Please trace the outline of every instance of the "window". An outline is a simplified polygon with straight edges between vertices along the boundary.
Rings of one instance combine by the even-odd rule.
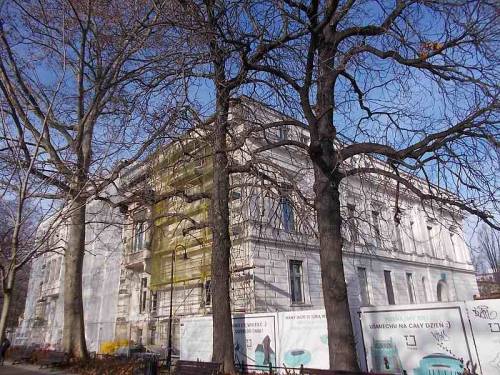
[[[355,215],[355,205],[349,204],[347,206],[348,215],[348,219],[347,221],[349,230],[350,238],[350,239],[353,244],[358,242],[358,230]]]
[[[142,345],[143,341],[143,330],[140,328],[138,328],[137,331],[137,339],[140,345]]]
[[[56,281],[58,281],[60,277],[61,268],[62,258],[58,258],[56,264],[54,279]]]
[[[455,241],[455,233],[450,230],[449,234],[450,238],[451,248],[454,259],[452,260],[459,261],[460,261],[459,257],[457,253]]]
[[[253,193],[249,196],[249,213],[250,217],[249,218],[253,220],[259,220],[261,216],[260,204],[259,197],[257,194]]]
[[[50,261],[45,265],[44,276],[43,282],[46,283],[49,281],[50,277],[50,273],[52,261]]]
[[[150,331],[150,343],[151,345],[155,345],[156,343],[156,329],[153,329],[153,327]]]
[[[393,288],[391,275],[391,271],[385,270],[384,269],[384,274],[386,290],[387,296],[388,304],[393,305],[395,305],[394,291]]]
[[[296,260],[290,260],[289,264],[290,280],[290,286],[291,300],[292,304],[297,304],[304,303],[303,285],[302,274],[302,261]]]
[[[289,132],[289,130],[287,126],[280,126],[278,129],[278,139],[282,141],[287,140],[288,140]]]
[[[414,221],[410,221],[411,238],[413,246],[413,250],[416,255],[417,253],[417,248],[415,227],[415,223]]]
[[[362,306],[366,306],[370,305],[370,299],[368,287],[368,282],[367,277],[366,268],[360,267],[359,266],[357,270],[358,272],[358,280],[360,288],[360,297]]]
[[[43,320],[44,319],[46,315],[45,310],[46,312],[46,303],[43,301],[38,301],[35,306],[35,319]]]
[[[403,245],[401,233],[401,223],[399,223],[395,222],[395,241],[394,245],[396,249],[396,251],[403,251]]]
[[[151,307],[150,309],[152,313],[156,313],[157,312],[158,298],[158,292],[151,292]]]
[[[210,306],[211,304],[211,280],[209,279],[208,281],[207,279],[203,285],[203,291],[202,291],[204,303],[205,306]]]
[[[409,298],[410,303],[412,304],[416,303],[416,299],[413,281],[413,277],[412,273],[406,273],[407,288],[408,292]]]
[[[428,240],[429,247],[430,253],[431,256],[436,257],[436,250],[434,245],[433,236],[433,227],[431,226],[427,226]]]
[[[205,164],[205,159],[204,155],[202,155],[200,156],[195,158],[194,161],[194,167],[198,169],[202,169]]]
[[[145,232],[146,227],[144,221],[140,221],[135,223],[134,228],[133,248],[133,252],[136,252],[142,250],[144,246]]]
[[[372,211],[372,218],[373,232],[375,239],[377,247],[381,247],[381,241],[380,222],[380,213],[377,211]]]
[[[437,285],[437,300],[440,302],[446,302],[450,301],[449,295],[448,286],[445,280],[440,280]]]
[[[282,220],[283,228],[286,232],[293,232],[295,229],[294,217],[293,206],[291,201],[289,197],[281,197],[280,200],[280,204]]]
[[[147,277],[146,279],[145,277],[141,279],[140,298],[140,313],[142,313],[146,311],[147,301]]]
[[[232,201],[237,200],[241,198],[241,193],[239,189],[235,189],[231,191],[230,196],[230,200]]]

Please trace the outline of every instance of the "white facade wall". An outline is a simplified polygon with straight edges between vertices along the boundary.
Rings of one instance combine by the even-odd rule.
[[[461,300],[471,300],[478,292],[474,274],[471,270],[444,266],[429,265],[427,263],[363,255],[345,254],[344,259],[344,269],[348,290],[348,297],[351,308],[357,308],[361,306],[359,279],[357,271],[358,267],[364,267],[366,271],[370,301],[373,306],[388,305],[384,276],[384,271],[391,272],[395,300],[395,304],[410,304],[410,300],[407,282],[407,273],[411,273],[413,280],[413,287],[416,298],[414,303],[438,302],[437,293],[437,284],[444,278],[448,284],[450,301]],[[307,250],[272,247],[265,247],[255,248],[253,263],[255,267],[254,272],[256,311],[283,311],[299,309],[323,308],[321,281],[318,249],[311,248]],[[292,305],[290,297],[289,260],[303,260],[305,304],[301,305]],[[423,291],[423,279],[427,290]]]
[[[86,247],[87,252],[84,257],[83,276],[83,299],[87,345],[89,351],[97,351],[101,342],[114,339],[116,316],[116,311],[118,304],[118,283],[123,252],[121,244],[121,216],[117,210],[113,210],[101,202],[93,202],[87,208],[87,218]],[[67,234],[65,225],[59,224],[56,231],[51,231],[51,246],[56,252],[48,252],[33,260],[24,315],[19,328],[15,343],[21,345],[34,344],[55,349],[61,348],[64,317],[64,264],[63,253]]]

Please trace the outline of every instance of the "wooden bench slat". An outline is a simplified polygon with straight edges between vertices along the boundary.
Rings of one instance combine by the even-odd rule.
[[[221,364],[213,362],[206,362],[192,361],[178,360],[175,365],[175,375],[212,375],[220,373]]]
[[[65,352],[53,351],[46,351],[44,352],[40,352],[38,357],[38,361],[37,361],[40,366],[40,367],[47,366],[47,367],[52,366],[60,366],[66,364],[68,361],[68,357],[66,353]]]

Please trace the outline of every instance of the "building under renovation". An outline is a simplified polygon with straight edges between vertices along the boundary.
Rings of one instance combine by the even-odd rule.
[[[178,319],[184,316],[207,315],[211,314],[211,233],[208,225],[212,170],[209,136],[195,129],[160,151],[143,164],[128,170],[115,184],[121,188],[108,194],[121,205],[120,211],[101,200],[90,202],[88,212],[87,253],[85,257],[83,287],[88,350],[99,351],[104,342],[125,339],[157,349],[167,345],[169,316],[172,310],[174,345],[178,345]],[[288,146],[276,148],[267,146],[281,140],[291,139],[304,143],[308,141],[307,129],[294,126],[265,127],[284,115],[244,98],[233,105],[231,112],[232,163],[250,165],[260,173],[244,172],[234,173],[231,178],[231,301],[234,312],[268,312],[323,308],[318,243],[314,212],[307,200],[312,196],[313,177],[307,154]],[[396,191],[394,184],[381,178],[364,180],[352,177],[344,181],[342,196],[344,220],[344,265],[353,320],[360,306],[406,304],[471,299],[478,291],[469,252],[463,238],[461,212],[448,208],[427,206],[406,191]],[[46,253],[33,262],[25,312],[16,337],[18,344],[39,343],[57,347],[62,342],[63,304],[61,281],[64,273],[62,258],[63,251]],[[60,224],[55,239],[64,248],[66,226]],[[358,163],[381,163],[373,160],[357,160]]]

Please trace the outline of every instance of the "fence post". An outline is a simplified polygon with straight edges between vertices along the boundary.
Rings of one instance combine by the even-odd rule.
[[[273,373],[272,361],[271,363],[270,361],[269,366],[269,374],[272,375]]]

